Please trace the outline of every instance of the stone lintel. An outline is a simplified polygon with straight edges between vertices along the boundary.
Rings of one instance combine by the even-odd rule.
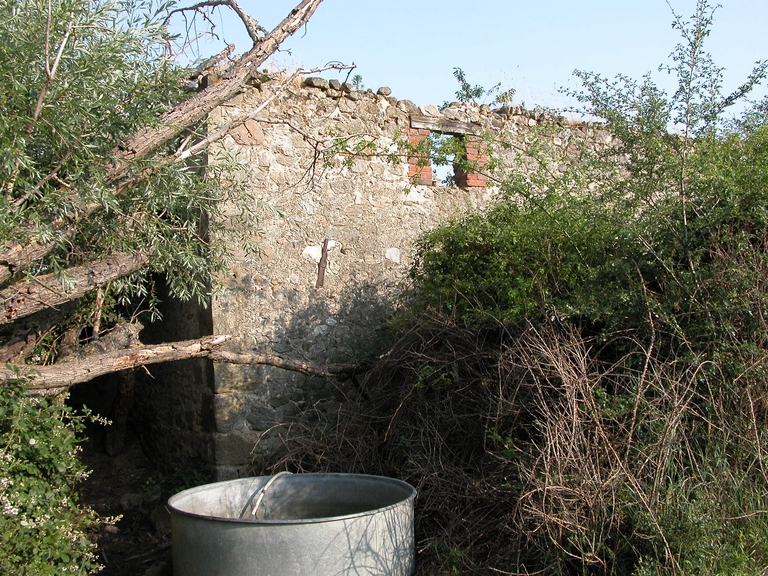
[[[466,134],[480,136],[481,132],[479,127],[467,122],[461,122],[419,115],[410,115],[410,124],[412,128],[417,128],[450,134]]]

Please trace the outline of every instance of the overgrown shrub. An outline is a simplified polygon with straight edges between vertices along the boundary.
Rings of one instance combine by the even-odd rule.
[[[758,104],[738,122],[724,124],[721,113],[764,77],[767,65],[759,63],[749,81],[731,96],[719,94],[722,72],[702,49],[715,10],[701,0],[690,23],[674,19],[685,40],[673,53],[669,69],[678,75],[679,90],[669,98],[647,78],[638,84],[623,78],[613,82],[582,72],[585,91],[578,94],[586,114],[604,119],[601,128],[615,136],[613,147],[580,150],[571,164],[553,172],[534,141],[531,152],[541,168],[539,174],[508,174],[499,204],[426,234],[418,245],[412,292],[392,325],[397,339],[362,384],[354,409],[323,428],[321,439],[297,439],[288,458],[298,468],[331,468],[346,464],[362,471],[399,475],[420,489],[417,511],[420,574],[756,574],[768,571],[768,440],[767,319],[768,243],[768,103]]]
[[[78,458],[79,450],[76,434],[82,427],[80,419],[74,416],[71,409],[56,397],[33,397],[26,394],[27,380],[21,378],[7,381],[0,389],[0,503],[0,573],[24,576],[71,574],[82,575],[95,573],[99,567],[94,553],[95,545],[88,539],[87,532],[96,522],[95,513],[78,506],[75,485],[86,477],[86,469]]]

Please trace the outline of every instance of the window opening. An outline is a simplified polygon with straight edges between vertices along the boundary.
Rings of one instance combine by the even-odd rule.
[[[452,135],[436,132],[432,132],[430,135],[432,153],[430,158],[433,176],[439,187],[447,187],[455,185],[454,161],[455,163],[456,153]]]
[[[407,131],[408,141],[415,149],[409,159],[408,177],[418,184],[427,185],[470,187],[487,187],[488,178],[483,169],[488,159],[476,127],[466,123],[442,120],[430,117],[411,115],[411,127]],[[421,146],[428,137],[429,146]]]

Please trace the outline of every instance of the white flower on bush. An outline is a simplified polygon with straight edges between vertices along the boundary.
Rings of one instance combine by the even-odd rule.
[[[3,508],[3,512],[5,515],[14,516],[18,515],[19,511],[20,510],[16,507],[12,506],[9,502],[4,502]]]

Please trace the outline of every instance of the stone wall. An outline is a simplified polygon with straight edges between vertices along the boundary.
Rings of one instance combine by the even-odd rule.
[[[133,423],[145,451],[156,463],[169,470],[191,466],[208,468],[216,465],[212,437],[216,428],[214,412],[213,363],[206,359],[191,359],[183,361],[154,365],[145,370],[135,370],[136,387],[133,399]],[[158,277],[156,285],[158,296],[163,303],[163,319],[142,332],[143,342],[151,344],[197,338],[213,333],[211,310],[203,308],[194,301],[182,302],[172,299],[162,279]]]
[[[497,192],[481,170],[488,157],[480,136],[489,130],[523,142],[532,127],[547,120],[539,111],[454,104],[440,111],[436,106],[418,107],[407,100],[396,100],[385,87],[374,93],[319,79],[302,79],[277,96],[267,108],[227,136],[210,158],[215,163],[231,157],[240,164],[239,179],[245,187],[243,197],[228,207],[234,217],[246,207],[258,221],[260,253],[252,257],[240,248],[233,236],[229,241],[236,256],[213,299],[211,311],[214,333],[241,336],[243,346],[267,350],[316,363],[348,362],[364,355],[407,281],[413,244],[422,232],[467,210],[487,205]],[[276,368],[216,364],[213,387],[213,457],[220,480],[245,474],[275,445],[277,434],[311,406],[334,410],[343,399],[346,383],[308,377]],[[398,163],[379,154],[318,156],[318,151],[344,139],[351,147],[362,142],[374,142],[376,151],[397,152],[396,140],[417,145],[432,131],[464,137],[468,158],[478,163],[480,172],[456,173],[457,187],[441,187],[433,179],[432,168],[414,153],[400,155]],[[215,112],[211,125],[253,110],[273,94],[270,84],[254,87]],[[588,128],[560,123],[550,141],[565,150],[572,135],[583,138]],[[515,148],[495,151],[507,166],[521,167]],[[327,265],[322,286],[318,286],[318,266],[326,245]]]

